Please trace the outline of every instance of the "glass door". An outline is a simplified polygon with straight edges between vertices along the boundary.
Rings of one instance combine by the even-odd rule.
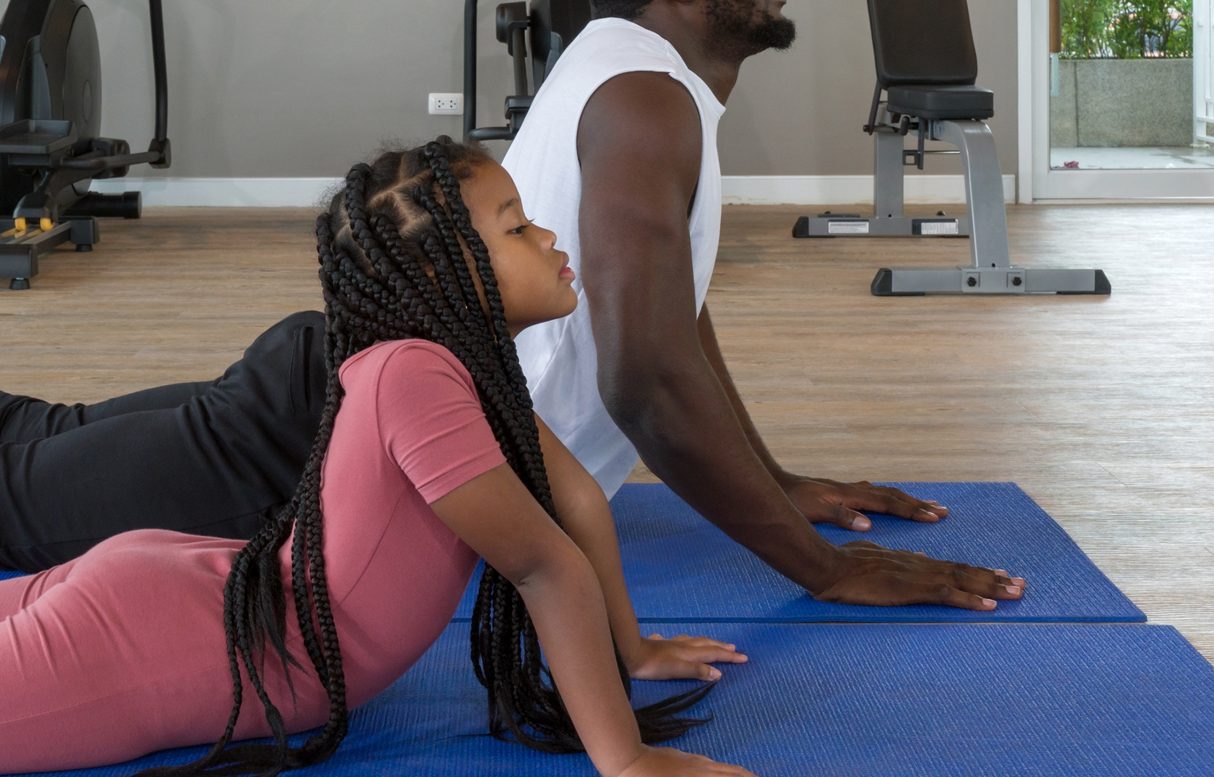
[[[1032,153],[1032,199],[1104,198],[1135,199],[1174,198],[1214,198],[1214,108],[1211,104],[1211,0],[1030,0]]]

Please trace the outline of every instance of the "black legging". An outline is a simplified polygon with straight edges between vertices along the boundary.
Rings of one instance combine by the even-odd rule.
[[[211,382],[186,383],[145,390],[92,405],[62,405],[0,393],[0,566],[32,572],[73,558],[107,537],[132,529],[161,528],[219,537],[249,538],[267,515],[291,497],[319,423],[326,379],[323,356],[324,318],[320,312],[295,313],[264,332],[221,377]]]

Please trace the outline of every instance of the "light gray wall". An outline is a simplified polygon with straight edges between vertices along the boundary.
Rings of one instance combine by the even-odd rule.
[[[162,174],[189,177],[337,177],[385,141],[421,142],[442,133],[461,135],[462,119],[427,115],[427,93],[437,91],[462,92],[462,2],[447,0],[167,0],[164,4],[173,167]],[[104,85],[103,132],[130,140],[133,147],[145,147],[153,128],[151,57],[146,3],[135,0],[90,0],[100,37]],[[481,112],[484,124],[490,122],[490,101],[497,115],[509,84],[505,50],[492,36],[494,2],[481,2],[482,91],[488,95]],[[136,174],[146,177],[154,172],[145,167]]]
[[[876,77],[865,0],[790,0],[784,14],[797,22],[798,39],[787,52],[765,52],[746,62],[721,124],[720,139],[723,173],[727,175],[872,175],[872,139],[860,130],[866,122]],[[990,123],[1004,174],[1016,173],[1017,85],[1016,10],[1015,0],[970,0],[971,23],[979,62],[978,85],[994,90],[996,113]],[[954,157],[936,157],[929,160],[926,174],[959,174],[961,166]]]
[[[174,166],[161,174],[183,177],[335,177],[386,141],[421,141],[441,133],[460,135],[460,118],[427,116],[426,97],[430,91],[462,91],[462,1],[448,0],[166,0],[165,11]],[[838,175],[871,173],[871,140],[858,129],[866,118],[874,77],[866,10],[862,0],[791,0],[785,13],[798,22],[799,39],[789,52],[761,54],[746,63],[721,128],[722,167],[726,175]],[[152,132],[152,80],[146,4],[133,0],[91,0],[101,42],[104,79],[103,131],[143,148]],[[1005,174],[1016,171],[1016,84],[1015,3],[1010,0],[970,0],[979,63],[979,83],[995,90],[997,114],[991,123]],[[501,123],[501,102],[511,84],[506,50],[493,37],[494,0],[480,0],[480,124]],[[928,173],[957,173],[955,159],[932,160]],[[155,174],[145,167],[137,175]]]

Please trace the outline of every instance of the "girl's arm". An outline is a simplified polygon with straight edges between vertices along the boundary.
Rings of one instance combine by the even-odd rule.
[[[534,623],[556,685],[589,757],[603,777],[718,774],[743,776],[751,773],[671,750],[648,748],[641,743],[636,720],[617,673],[603,593],[593,567],[575,543],[552,521],[506,463],[476,477],[432,503],[433,510],[447,526],[518,589]]]
[[[717,680],[722,675],[710,662],[744,663],[748,657],[737,652],[735,646],[705,638],[681,636],[666,640],[655,634],[646,639],[642,637],[624,580],[615,524],[605,496],[595,480],[542,421],[536,416],[542,452],[557,513],[566,531],[592,565],[602,589],[611,630],[622,658],[632,677],[639,679],[697,678],[704,680]]]

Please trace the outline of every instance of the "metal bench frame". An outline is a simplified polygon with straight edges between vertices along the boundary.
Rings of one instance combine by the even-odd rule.
[[[1012,264],[1009,252],[1002,180],[993,137],[985,119],[993,114],[993,104],[977,107],[990,92],[976,87],[977,61],[966,0],[867,0],[878,80],[865,130],[875,138],[874,216],[825,213],[815,218],[801,217],[794,228],[795,237],[970,236],[971,265],[948,268],[881,268],[870,284],[874,296],[941,294],[1109,294],[1112,289],[1104,272],[1097,269],[1032,269]],[[959,154],[964,173],[967,216],[908,217],[903,213],[905,166],[914,165],[922,170],[925,156],[935,153]],[[908,87],[930,96],[969,96],[975,108],[948,111],[914,110],[888,98],[891,90],[904,90]],[[939,151],[924,149],[927,140],[944,142],[956,150]],[[904,139],[913,131],[918,141],[913,148],[904,147]]]

